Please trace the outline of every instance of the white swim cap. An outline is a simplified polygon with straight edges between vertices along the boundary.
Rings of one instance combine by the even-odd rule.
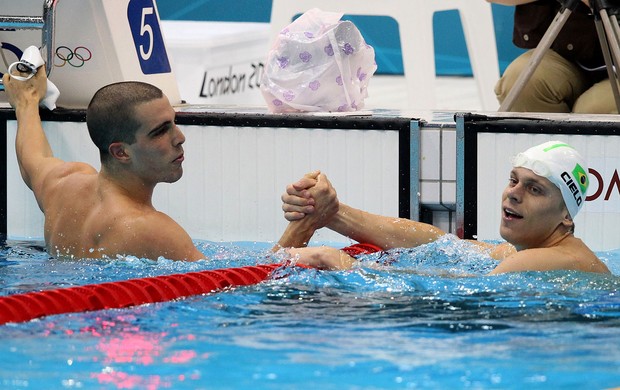
[[[518,154],[512,159],[513,167],[523,167],[531,170],[536,174],[546,178],[556,185],[560,190],[566,206],[573,219],[585,202],[587,189],[589,184],[586,161],[583,158],[572,146],[560,141],[550,141],[530,148],[524,152]]]

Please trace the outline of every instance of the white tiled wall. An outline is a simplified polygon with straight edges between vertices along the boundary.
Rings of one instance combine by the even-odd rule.
[[[282,214],[280,197],[288,183],[293,182],[309,171],[319,169],[326,173],[337,190],[340,200],[353,206],[384,215],[398,216],[398,133],[394,131],[224,127],[182,126],[187,139],[184,147],[186,156],[183,179],[173,184],[160,184],[155,190],[154,203],[157,208],[169,214],[183,225],[193,238],[217,241],[276,241],[286,225]],[[9,237],[20,238],[25,237],[42,238],[43,218],[30,191],[21,180],[14,152],[15,122],[10,120],[7,133],[8,230]],[[58,157],[68,160],[84,161],[99,167],[98,154],[90,140],[84,123],[48,122],[44,124],[52,147]],[[315,237],[317,241],[348,242],[345,238],[334,233],[321,230]]]
[[[287,225],[282,215],[279,197],[287,185],[309,171],[319,169],[326,173],[337,190],[340,200],[353,206],[384,215],[398,216],[398,133],[394,131],[356,130],[245,128],[192,126],[181,126],[187,138],[185,145],[186,159],[183,179],[173,184],[160,184],[155,190],[154,205],[180,222],[194,238],[218,241],[275,241]],[[446,231],[454,232],[455,186],[455,129],[451,127],[423,127],[421,131],[421,167],[420,204],[433,210],[433,223]],[[15,122],[8,122],[8,221],[9,237],[42,237],[42,216],[31,193],[21,180],[14,154]],[[99,167],[97,150],[91,144],[84,123],[49,122],[44,125],[51,144],[57,155],[63,159],[83,161]],[[345,238],[329,231],[321,231],[316,235],[317,241],[348,242]]]

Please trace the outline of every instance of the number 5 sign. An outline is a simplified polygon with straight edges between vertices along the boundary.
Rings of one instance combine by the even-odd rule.
[[[127,15],[141,69],[144,74],[150,74],[169,73],[171,70],[159,24],[159,19],[156,13],[157,12],[152,0],[130,0],[128,6]]]
[[[57,50],[50,78],[61,91],[57,106],[68,108],[86,108],[95,92],[105,85],[117,82],[132,80],[150,83],[160,88],[174,105],[182,103],[173,69],[172,59],[169,59],[159,22],[156,0],[61,0],[56,12],[55,45]],[[4,56],[10,63],[20,57],[22,50],[36,42],[40,42],[41,32],[24,30],[18,31],[2,30],[0,34],[0,71],[7,68],[1,63]],[[40,11],[40,1],[30,1],[0,0],[0,15],[33,15]],[[81,27],[69,22],[74,20],[80,20]],[[89,59],[81,64],[79,57]],[[67,66],[75,63],[82,66]],[[38,7],[31,3],[39,3]]]

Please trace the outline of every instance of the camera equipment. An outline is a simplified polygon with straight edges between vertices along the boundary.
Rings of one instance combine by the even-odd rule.
[[[620,0],[589,0],[589,4],[594,16],[594,21],[601,46],[617,109],[620,113],[620,100],[618,70],[620,63],[620,29],[617,16],[620,12]],[[559,0],[562,6],[534,51],[530,60],[501,105],[498,111],[509,111],[516,99],[520,94],[564,25],[566,21],[582,0]]]

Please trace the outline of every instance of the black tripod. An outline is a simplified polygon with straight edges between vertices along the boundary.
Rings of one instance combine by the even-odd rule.
[[[613,93],[617,109],[620,114],[620,101],[618,67],[620,67],[620,29],[617,17],[620,12],[620,0],[588,0],[595,18],[595,24]],[[545,33],[533,53],[531,58],[526,67],[520,75],[498,110],[504,112],[510,109],[540,63],[544,55],[548,50],[569,17],[582,0],[560,0],[562,7]]]

